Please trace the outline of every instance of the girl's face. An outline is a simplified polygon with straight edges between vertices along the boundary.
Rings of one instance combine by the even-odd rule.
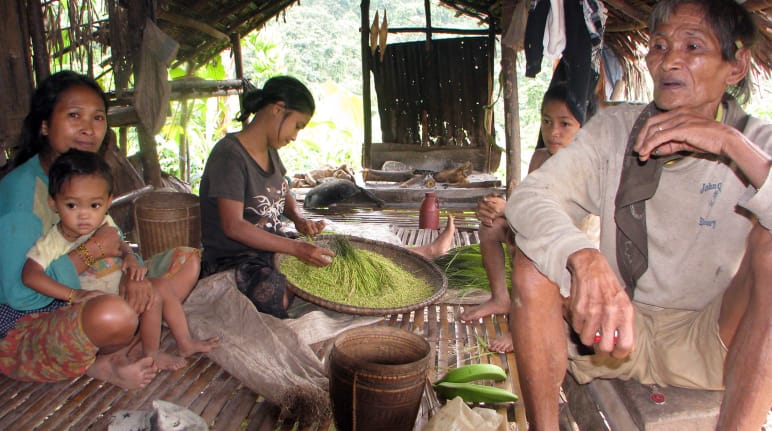
[[[569,145],[576,132],[582,127],[570,111],[565,103],[561,101],[553,100],[545,103],[542,110],[541,135],[547,149],[552,156],[560,149]]]
[[[277,150],[287,145],[291,142],[295,140],[299,131],[305,128],[310,120],[311,115],[302,113],[294,110],[287,110],[284,106],[282,101],[274,105],[279,110],[276,114],[278,123],[277,127],[278,129],[275,139],[271,140],[270,145]]]
[[[42,123],[40,131],[42,135],[47,136],[49,145],[54,154],[54,158],[70,149],[74,148],[85,151],[96,152],[99,148],[107,131],[107,113],[102,99],[96,92],[87,86],[77,85],[60,93],[50,118]]]
[[[69,241],[94,231],[103,224],[107,211],[112,202],[112,197],[108,193],[108,184],[105,179],[97,175],[78,175],[63,184],[61,189],[54,199],[49,196],[49,204],[54,211],[59,214],[61,220],[60,227],[62,233]]]

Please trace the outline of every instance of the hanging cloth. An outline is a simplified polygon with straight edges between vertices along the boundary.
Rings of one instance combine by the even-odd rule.
[[[140,59],[135,87],[135,107],[141,124],[151,134],[157,134],[165,123],[169,108],[170,90],[167,67],[176,56],[179,45],[176,41],[161,31],[152,20],[147,18],[143,34]]]

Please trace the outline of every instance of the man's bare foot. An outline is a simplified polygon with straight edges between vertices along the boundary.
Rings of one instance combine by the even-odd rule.
[[[161,370],[177,370],[183,368],[187,362],[182,356],[174,355],[168,353],[162,352],[158,352],[150,356],[154,358],[157,368]]]
[[[498,300],[492,298],[487,301],[477,306],[467,308],[465,307],[464,311],[460,316],[461,321],[471,321],[480,319],[480,318],[495,314],[505,314],[509,312],[510,306],[509,298]]]
[[[98,355],[94,363],[86,372],[87,375],[98,380],[105,381],[128,390],[143,388],[153,380],[157,373],[158,369],[155,365],[152,357],[145,357],[135,361],[129,361],[125,355],[125,351],[120,351],[115,353],[106,355]]]
[[[219,338],[214,337],[204,340],[191,339],[188,343],[178,343],[178,352],[181,357],[185,358],[196,353],[204,353],[209,352],[219,346]]]
[[[441,232],[437,239],[427,245],[415,247],[411,249],[413,251],[431,260],[432,260],[447,253],[452,245],[455,234],[455,227],[454,216],[448,213],[447,218],[446,228]]]
[[[504,353],[508,353],[513,351],[513,343],[512,339],[511,334],[506,334],[497,337],[492,341],[488,344],[488,350],[492,352]]]

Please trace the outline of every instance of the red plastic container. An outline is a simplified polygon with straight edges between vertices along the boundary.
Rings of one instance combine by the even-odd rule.
[[[419,216],[419,229],[439,229],[439,203],[434,192],[427,192],[421,206]]]

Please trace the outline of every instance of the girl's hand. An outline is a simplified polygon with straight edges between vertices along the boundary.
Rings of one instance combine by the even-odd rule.
[[[104,292],[92,290],[74,289],[73,290],[71,299],[71,303],[76,304],[85,302],[91,299],[105,294]]]
[[[478,202],[476,213],[478,220],[483,224],[490,227],[495,219],[503,216],[506,204],[506,200],[497,194],[493,194],[481,198]]]
[[[128,276],[130,280],[139,281],[144,280],[147,273],[147,268],[141,264],[140,264],[135,255],[131,254],[124,255],[121,271]]]
[[[326,226],[326,222],[324,220],[320,220],[314,221],[303,218],[295,222],[295,226],[298,231],[299,232],[304,235],[312,236],[312,237],[322,232]]]

